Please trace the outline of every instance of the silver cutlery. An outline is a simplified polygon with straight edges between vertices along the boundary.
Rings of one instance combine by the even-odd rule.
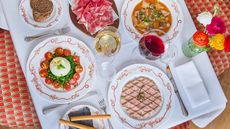
[[[27,36],[23,39],[28,42],[35,40],[35,39],[47,36],[60,35],[66,34],[66,33],[70,32],[70,27],[65,27],[60,29],[54,30],[52,30],[48,32],[44,32],[44,33],[32,36]]]
[[[168,77],[171,81],[174,88],[174,91],[177,96],[177,98],[178,98],[181,109],[184,116],[188,116],[188,112],[182,100],[179,92],[173,77],[171,71],[170,66],[169,68],[169,64],[168,66],[167,64],[166,71]]]
[[[107,114],[105,100],[103,98],[99,101],[98,102],[99,104],[101,109]],[[108,120],[109,128],[112,129],[113,129],[113,127],[110,121],[111,120]]]

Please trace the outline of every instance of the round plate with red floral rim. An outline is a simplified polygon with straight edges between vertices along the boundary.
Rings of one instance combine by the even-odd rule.
[[[69,121],[70,121],[70,117],[74,116],[87,115],[95,115],[104,114],[104,111],[101,110],[91,105],[85,104],[81,105],[77,105],[68,110],[62,118],[63,119]],[[94,127],[94,128],[101,129],[106,129],[106,119],[93,119],[95,120],[84,122],[86,123]],[[68,129],[71,127],[67,126],[60,124],[60,129]]]
[[[29,86],[33,90],[37,93],[43,98],[52,102],[62,104],[71,102],[79,99],[88,93],[92,88],[96,73],[96,65],[94,57],[90,49],[81,41],[73,37],[67,36],[55,36],[57,37],[52,37],[45,40],[38,44],[32,51],[28,59],[27,64],[26,70],[27,82]],[[57,56],[57,48],[63,48],[64,50],[64,56]],[[53,58],[47,61],[46,53],[53,53]],[[65,75],[57,75],[57,72],[65,72],[66,68],[68,70]],[[74,57],[78,57],[76,65],[74,61]],[[43,65],[43,62],[49,62],[48,66]],[[77,72],[78,69],[81,64],[81,72]],[[66,52],[65,51],[69,49],[70,53]],[[55,60],[57,59],[62,59],[59,61]],[[59,64],[56,69],[56,64]],[[70,87],[67,90],[66,86]],[[67,57],[65,54],[69,54]],[[46,80],[48,77],[50,80]],[[64,83],[62,83],[64,79]],[[63,85],[68,84],[69,85]]]
[[[165,30],[161,28],[163,25],[167,26],[168,22],[165,23],[166,20],[162,19],[162,22],[158,20],[157,22],[157,18],[160,19],[162,15],[163,18],[167,18],[165,15],[171,14],[171,17],[169,17],[171,22],[171,26],[168,28],[166,32],[169,36],[170,37],[162,35],[162,38],[166,41],[170,40],[171,42],[175,41],[181,32],[183,27],[184,20],[183,13],[179,4],[176,0],[156,0],[163,4],[162,6],[166,8],[169,12],[156,10],[157,7],[153,4],[153,7],[148,7],[150,4],[149,3],[141,6],[143,8],[151,8],[147,11],[152,11],[151,16],[153,15],[153,16],[150,20],[149,15],[149,14],[144,14],[143,16],[143,11],[140,13],[136,13],[138,12],[133,10],[137,10],[141,11],[140,8],[140,3],[141,5],[142,0],[125,0],[123,5],[120,17],[121,15],[121,20],[122,24],[125,29],[125,30],[131,38],[138,42],[143,35],[144,33],[148,33],[148,32],[147,28],[154,29],[161,29],[165,31]],[[136,28],[137,26],[141,27],[146,26],[142,33]],[[133,21],[134,17],[138,17],[140,21],[134,26],[134,21],[138,21],[134,19]],[[155,0],[145,0],[148,1],[157,1]],[[145,15],[148,16],[144,18]],[[139,7],[135,7],[138,5]],[[144,7],[142,6],[148,6]],[[159,23],[157,24],[154,23]]]
[[[151,129],[157,127],[167,120],[170,116],[173,110],[175,98],[175,95],[172,84],[166,75],[159,69],[153,66],[145,64],[135,64],[126,67],[119,72],[115,77],[111,83],[109,89],[108,94],[108,98],[110,110],[113,117],[117,119],[124,125],[129,128],[136,129]],[[151,84],[149,83],[154,82]]]
[[[61,0],[51,0],[53,4],[53,10],[51,14],[48,19],[42,22],[38,22],[34,20],[33,16],[33,12],[31,8],[30,3],[31,0],[21,0],[19,7],[19,13],[22,18],[22,19],[25,23],[31,27],[38,29],[47,29],[52,27],[58,23],[59,22],[61,18],[63,13],[63,9]]]

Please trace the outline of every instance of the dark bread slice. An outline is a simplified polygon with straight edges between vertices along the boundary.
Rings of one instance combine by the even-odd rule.
[[[53,4],[51,0],[30,0],[30,5],[33,11],[36,11],[42,13],[46,13],[51,11],[52,9],[53,11]]]
[[[42,22],[48,19],[50,16],[53,10],[49,10],[51,11],[45,13],[41,13],[35,10],[33,10],[33,16],[34,20],[38,22]]]

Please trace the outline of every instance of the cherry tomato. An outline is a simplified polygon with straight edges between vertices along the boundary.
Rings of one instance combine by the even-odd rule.
[[[50,52],[46,52],[45,55],[45,59],[48,60],[52,59],[53,58],[53,54]]]
[[[71,86],[69,82],[68,82],[64,84],[64,89],[68,91],[69,90],[71,89]]]
[[[53,83],[53,87],[57,89],[61,87],[61,84],[55,81]]]
[[[69,82],[70,84],[75,86],[76,85],[78,84],[76,79],[74,78],[72,78]]]
[[[73,56],[73,61],[76,63],[80,62],[80,58],[77,56]]]
[[[40,67],[43,69],[48,69],[49,68],[49,64],[48,61],[43,61],[40,63]]]
[[[80,77],[79,73],[75,73],[73,76],[74,79],[78,80]]]
[[[81,66],[80,64],[75,67],[75,71],[78,73],[81,73],[83,70],[82,64]]]
[[[60,56],[62,56],[64,51],[63,49],[59,47],[60,48],[56,48],[55,50],[55,53]]]
[[[48,75],[48,74],[47,70],[43,69],[42,68],[39,72],[40,76],[43,78],[47,77]]]
[[[64,49],[64,55],[66,56],[70,56],[71,55],[71,51],[67,49]]]
[[[49,78],[46,78],[45,81],[45,83],[50,85],[51,84],[53,83],[53,80]]]

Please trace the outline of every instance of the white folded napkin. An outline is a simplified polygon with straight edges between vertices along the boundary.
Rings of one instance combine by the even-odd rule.
[[[0,28],[7,30],[8,30],[8,27],[5,17],[3,10],[3,8],[0,0]]]
[[[195,108],[210,101],[209,96],[206,89],[203,81],[193,61],[190,61],[186,63],[175,67],[175,70],[181,83],[186,94],[188,98],[192,108]]]

